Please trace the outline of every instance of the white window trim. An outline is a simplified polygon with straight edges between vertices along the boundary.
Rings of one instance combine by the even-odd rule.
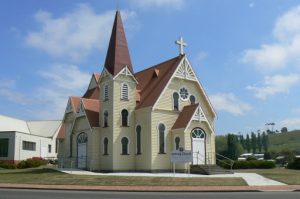
[[[176,141],[175,141],[177,137],[180,139],[179,142],[179,149],[180,147],[181,137],[177,135],[174,139],[174,150],[176,150]]]
[[[182,101],[186,101],[184,102],[189,101],[190,94],[189,90],[186,85],[182,85],[179,89],[178,91],[179,97],[179,99]],[[187,99],[183,99],[181,96],[180,91],[183,87],[184,88],[187,90],[188,94]]]
[[[120,122],[120,126],[122,126],[123,128],[124,126],[123,127],[122,125],[122,110],[125,110],[123,109],[127,110],[128,114],[127,119],[127,126],[125,126],[126,127],[129,127],[130,121],[129,119],[131,114],[130,115],[129,109],[125,108],[122,108],[120,112],[120,118],[121,118]]]
[[[103,87],[104,88],[103,91],[104,89],[103,96],[103,101],[105,101],[109,100],[109,88],[107,83],[105,83]],[[106,89],[107,87],[107,99],[106,96],[106,91],[105,93]]]
[[[180,109],[180,93],[179,95],[178,91],[174,91],[172,94],[172,110],[175,111],[176,111],[174,108],[174,95],[173,97],[174,93],[177,93],[179,97],[178,98],[178,110],[177,111],[181,110]]]
[[[123,100],[127,101],[128,100],[129,102],[129,91],[130,87],[129,89],[129,84],[124,82],[122,84],[121,82],[120,95],[120,99]],[[123,93],[123,86],[126,85],[127,85],[127,99],[124,98]]]
[[[141,155],[143,153],[142,150],[143,152],[142,147],[142,126],[139,124],[138,123],[135,127],[135,131],[136,143],[136,148],[135,146],[136,150],[136,155]],[[140,149],[140,154],[137,154],[137,150],[138,152],[137,147],[137,131],[136,130],[137,126],[140,126],[141,127],[141,131],[140,134],[141,132],[140,136],[141,140],[140,141],[140,147],[141,151]]]
[[[164,121],[163,121],[159,123],[158,124],[156,128],[157,128],[157,133],[158,137],[157,135],[158,149],[158,154],[166,154],[167,152],[166,148],[167,142],[166,144],[167,130],[167,126],[166,126]],[[159,130],[159,124],[163,124],[165,126],[164,137],[164,153],[160,153],[160,147],[159,136],[160,138],[159,133],[160,133]]]

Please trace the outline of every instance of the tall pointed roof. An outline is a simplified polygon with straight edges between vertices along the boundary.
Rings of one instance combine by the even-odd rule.
[[[120,13],[120,11],[117,11],[115,17],[108,49],[105,62],[105,68],[114,76],[120,72],[126,65],[133,74],[132,64],[131,61],[127,42],[123,25]]]

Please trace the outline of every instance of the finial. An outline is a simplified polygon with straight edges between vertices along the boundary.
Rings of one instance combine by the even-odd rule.
[[[185,44],[182,36],[180,36],[179,40],[176,40],[175,43],[179,45],[179,51],[180,55],[183,55],[184,53],[184,47],[188,46],[187,45],[186,42]]]

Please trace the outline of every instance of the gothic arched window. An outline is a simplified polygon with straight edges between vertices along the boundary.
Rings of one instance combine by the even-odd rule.
[[[108,111],[104,111],[104,127],[108,127]]]
[[[191,104],[195,104],[195,96],[194,95],[190,95],[190,102]]]
[[[161,125],[160,123],[158,127],[159,133],[159,153],[163,154],[164,152],[165,154],[165,125],[161,123]]]
[[[137,144],[136,148],[137,152],[135,153],[140,154],[141,154],[141,127],[139,124],[136,128],[136,144]]]
[[[176,92],[174,92],[173,95],[173,110],[178,111],[179,109],[179,94]]]
[[[125,109],[124,108],[121,112],[122,126],[128,126],[128,111]]]
[[[176,137],[175,140],[175,149],[178,150],[179,150],[180,142],[180,137]]]
[[[129,154],[128,149],[129,141],[127,137],[123,137],[121,140],[122,150],[122,155],[128,155]]]
[[[107,155],[108,155],[108,138],[104,138],[103,142],[104,146],[104,153],[102,154]]]

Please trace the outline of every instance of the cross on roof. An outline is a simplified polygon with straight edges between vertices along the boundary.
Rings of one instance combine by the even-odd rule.
[[[175,41],[175,43],[179,45],[179,50],[181,55],[185,54],[184,53],[184,49],[183,48],[187,46],[186,42],[185,44],[182,37],[180,37],[179,40]]]

